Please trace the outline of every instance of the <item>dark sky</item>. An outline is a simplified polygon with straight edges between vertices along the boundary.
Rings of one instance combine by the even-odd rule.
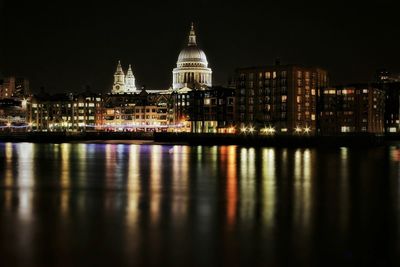
[[[30,78],[33,90],[45,85],[47,92],[78,91],[87,85],[100,92],[104,92],[110,89],[117,60],[121,60],[125,67],[131,62],[138,84],[154,89],[162,89],[170,87],[173,68],[180,50],[186,44],[190,21],[195,21],[200,46],[204,49],[214,73],[214,84],[226,84],[229,76],[236,67],[272,64],[277,56],[284,63],[296,63],[321,66],[330,72],[332,83],[345,83],[371,80],[377,68],[383,67],[396,71],[400,71],[400,21],[395,1],[382,0],[378,1],[322,1],[317,2],[297,1],[255,1],[251,0],[231,1],[202,0],[194,1],[165,0],[119,1],[81,0],[35,1],[1,0],[0,25],[1,29],[0,48],[0,73],[21,75]]]

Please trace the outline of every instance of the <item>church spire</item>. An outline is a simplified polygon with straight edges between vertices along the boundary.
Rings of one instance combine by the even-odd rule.
[[[127,93],[132,93],[136,91],[135,78],[132,69],[131,65],[129,63],[129,67],[125,78],[125,88]]]
[[[127,72],[127,76],[133,76],[133,72],[131,66],[131,64],[129,64],[128,71]]]
[[[124,74],[121,64],[120,60],[118,60],[118,63],[117,68],[115,74],[116,75],[124,75]]]
[[[189,39],[188,46],[195,46],[197,45],[196,40],[196,36],[194,28],[194,24],[192,21],[191,26],[191,27],[189,35]]]
[[[124,91],[125,83],[125,75],[121,65],[121,63],[119,59],[117,66],[116,71],[114,75],[114,82],[113,86],[112,91],[113,94],[120,93]]]

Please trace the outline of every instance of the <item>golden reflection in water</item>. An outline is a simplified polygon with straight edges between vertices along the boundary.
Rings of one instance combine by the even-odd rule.
[[[249,221],[254,219],[255,203],[256,194],[255,185],[255,148],[242,148],[240,152],[240,174],[241,172],[240,181],[240,216],[242,220]]]
[[[311,154],[309,149],[302,151],[298,148],[295,153],[294,172],[295,176],[294,189],[294,217],[295,221],[294,225],[300,225],[306,228],[309,226],[311,211],[311,196],[312,182],[311,184],[312,170],[311,165],[312,163]]]
[[[87,168],[87,160],[86,153],[87,145],[85,144],[77,144],[76,158],[78,159],[78,174],[76,178],[78,186],[81,188],[85,188],[87,181],[87,174],[86,176]],[[85,208],[86,200],[86,194],[82,191],[81,190],[77,197],[78,208],[83,212]]]
[[[5,146],[5,153],[6,167],[5,165],[6,171],[5,169],[4,185],[6,189],[5,192],[5,205],[6,209],[10,209],[12,208],[13,188],[14,183],[13,178],[13,167],[12,163],[13,159],[13,148],[12,143],[6,143]]]
[[[186,218],[188,206],[189,192],[189,187],[188,183],[189,175],[190,147],[186,146],[174,146],[172,158],[173,162],[172,164],[173,168],[172,173],[172,212],[175,223],[183,223],[183,219]]]
[[[343,147],[341,148],[340,149],[340,180],[339,178],[340,187],[338,191],[339,193],[339,203],[340,201],[339,209],[342,211],[339,213],[340,219],[340,224],[342,231],[346,231],[347,225],[348,225],[349,203],[349,180],[348,157],[348,148],[344,147]]]
[[[263,190],[263,216],[265,226],[274,227],[274,219],[276,200],[276,180],[275,157],[275,149],[269,148],[264,148],[262,151],[262,172],[263,180],[262,178],[263,184],[262,182]]]
[[[127,218],[127,223],[131,225],[136,224],[138,220],[138,213],[139,199],[141,187],[140,182],[140,146],[136,145],[130,145],[129,150],[129,164],[128,168],[127,197],[127,204],[126,208]]]
[[[162,158],[162,146],[158,145],[151,145],[151,158],[150,163],[151,167],[150,172],[150,205],[151,221],[153,225],[157,224],[159,220],[160,215],[161,193],[161,180]]]
[[[18,212],[21,220],[31,220],[33,198],[34,180],[34,145],[31,143],[22,143],[17,145],[18,165],[18,175],[17,179],[18,183]]]
[[[201,162],[202,161],[203,153],[203,148],[202,146],[198,146],[196,147],[197,151],[197,158],[198,162]]]
[[[215,173],[217,172],[218,160],[218,146],[212,146],[210,149],[210,157],[209,155],[211,168],[211,173]]]
[[[236,160],[237,154],[237,146],[228,146],[227,151],[227,192],[226,190],[227,196],[227,221],[229,226],[231,227],[235,225],[237,205],[238,192],[237,187],[237,172],[236,168],[237,164]]]
[[[288,153],[287,148],[283,148],[285,149],[282,149],[282,154],[281,167],[280,169],[281,173],[281,177],[287,177],[288,175]]]
[[[87,144],[78,144],[77,150],[78,150],[77,156],[79,164],[78,163],[79,169],[79,185],[83,187],[85,186],[86,181],[87,163],[86,151],[87,149]]]
[[[227,146],[220,146],[219,149],[219,166],[225,166],[227,159]]]
[[[61,181],[61,189],[60,187],[61,193],[61,201],[60,199],[61,205],[61,212],[66,216],[68,212],[69,208],[70,192],[70,178],[71,180],[70,173],[70,158],[71,144],[66,143],[62,143],[64,144],[61,144],[61,173],[60,177]]]
[[[106,159],[105,163],[106,171],[106,182],[108,187],[108,183],[111,183],[114,177],[115,173],[115,160],[116,162],[115,156],[114,145],[110,144],[106,144],[105,149],[105,153]]]

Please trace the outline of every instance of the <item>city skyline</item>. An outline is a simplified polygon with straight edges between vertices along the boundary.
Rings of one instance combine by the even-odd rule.
[[[234,1],[229,4],[222,2],[201,1],[194,5],[180,1],[160,3],[154,8],[144,3],[134,5],[124,1],[118,1],[112,6],[100,3],[88,2],[78,5],[73,1],[55,6],[20,1],[18,5],[6,1],[1,9],[7,42],[2,43],[0,69],[4,75],[26,76],[30,79],[34,92],[43,86],[50,92],[80,91],[88,85],[94,92],[108,92],[112,84],[116,61],[120,60],[124,64],[131,63],[139,87],[145,85],[150,89],[168,89],[171,85],[173,68],[180,50],[185,46],[190,22],[194,22],[197,29],[199,44],[204,50],[214,71],[213,84],[225,85],[237,67],[272,65],[277,57],[284,64],[299,64],[319,66],[328,70],[333,84],[371,81],[376,70],[384,67],[398,72],[399,56],[395,49],[400,45],[396,38],[397,28],[394,20],[393,1],[386,1],[379,4],[347,4],[345,9],[340,3],[317,6],[304,3],[286,8],[272,3],[249,3],[243,7]],[[190,8],[190,12],[185,12],[182,7]],[[162,10],[169,5],[168,12]],[[18,19],[11,18],[18,13]]]

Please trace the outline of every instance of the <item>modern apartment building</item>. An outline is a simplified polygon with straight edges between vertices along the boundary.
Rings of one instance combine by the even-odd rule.
[[[369,84],[355,84],[357,85],[343,86],[332,88],[328,88],[321,91],[321,99],[320,122],[321,133],[327,135],[353,133],[384,133],[385,94],[383,90]]]
[[[315,133],[317,128],[317,119],[318,107],[317,103],[319,91],[328,86],[328,74],[325,70],[314,67],[306,67],[295,65],[283,65],[277,64],[272,66],[241,68],[236,70],[236,120],[238,129],[243,129],[250,128],[256,131],[266,127],[272,127],[277,133],[298,134],[308,134]]]

